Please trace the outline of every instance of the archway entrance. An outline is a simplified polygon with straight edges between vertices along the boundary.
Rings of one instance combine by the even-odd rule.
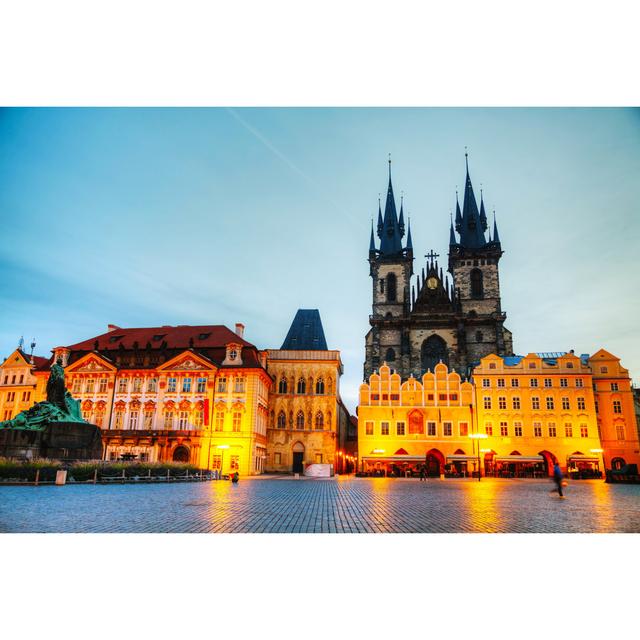
[[[189,449],[186,447],[181,445],[176,448],[173,453],[173,458],[172,458],[174,462],[189,462]]]
[[[292,468],[292,473],[302,473],[304,470],[304,446],[301,442],[296,442],[293,447],[292,452],[293,461]]]
[[[553,475],[553,468],[557,461],[557,457],[552,453],[546,450],[542,450],[537,454],[543,456],[544,460],[544,471],[548,477]]]
[[[440,477],[444,463],[444,456],[438,449],[431,449],[426,455],[426,471],[427,477]]]
[[[447,344],[439,335],[433,335],[424,341],[421,348],[421,361],[423,373],[429,370],[434,371],[437,364],[441,361],[446,365],[449,366],[448,357]]]

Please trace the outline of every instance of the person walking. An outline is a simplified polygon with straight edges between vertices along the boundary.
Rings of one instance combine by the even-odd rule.
[[[555,462],[553,470],[553,480],[557,487],[550,492],[553,493],[557,492],[561,498],[565,498],[562,491],[563,479],[562,471],[558,462]]]
[[[419,477],[421,482],[426,480],[425,467],[421,463],[420,468]]]

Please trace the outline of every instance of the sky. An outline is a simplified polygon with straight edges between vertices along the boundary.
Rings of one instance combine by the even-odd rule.
[[[393,186],[411,220],[416,272],[424,265],[424,254],[433,248],[445,265],[456,187],[463,191],[466,146],[471,177],[477,196],[482,185],[488,210],[495,209],[504,255],[500,263],[502,302],[517,353],[571,350],[590,354],[603,347],[620,357],[636,381],[640,381],[640,342],[637,337],[640,231],[640,109],[378,108],[182,108],[29,108],[0,109],[0,356],[9,356],[23,335],[27,346],[35,338],[35,354],[48,356],[53,347],[77,342],[105,332],[109,323],[125,327],[171,324],[246,324],[245,337],[260,348],[280,348],[297,308],[319,308],[329,348],[340,350],[344,366],[341,388],[346,405],[354,412],[362,371],[372,287],[367,260],[371,219],[377,215],[378,196],[386,191],[389,153],[392,159]]]

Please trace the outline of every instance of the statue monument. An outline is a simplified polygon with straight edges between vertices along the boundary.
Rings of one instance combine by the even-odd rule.
[[[102,453],[102,442],[99,428],[82,419],[79,402],[73,398],[66,388],[62,362],[59,358],[52,366],[46,389],[47,399],[18,414],[11,420],[0,422],[0,451],[3,455],[29,458],[40,457],[52,457],[64,459],[91,459],[100,458]]]

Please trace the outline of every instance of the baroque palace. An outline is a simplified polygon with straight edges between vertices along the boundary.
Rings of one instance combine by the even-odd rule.
[[[365,473],[403,475],[422,469],[430,476],[456,475],[536,476],[550,474],[555,463],[579,477],[599,477],[604,469],[619,469],[628,464],[640,464],[640,446],[634,394],[628,372],[617,357],[603,349],[592,355],[575,356],[574,352],[513,354],[512,337],[504,325],[506,315],[502,308],[498,267],[503,252],[494,213],[492,233],[485,235],[489,227],[482,194],[478,208],[466,160],[465,188],[462,212],[456,194],[455,217],[450,226],[447,274],[446,278],[433,250],[426,255],[427,262],[413,282],[413,243],[409,226],[404,246],[405,227],[403,205],[397,214],[389,161],[389,177],[384,215],[378,207],[377,242],[371,228],[369,259],[372,288],[371,327],[365,338],[364,383],[360,387],[358,413],[359,469]]]
[[[52,363],[60,358],[71,395],[80,401],[84,418],[102,429],[105,460],[125,459],[192,462],[202,468],[251,475],[269,471],[299,472],[316,463],[331,464],[340,472],[354,467],[355,430],[339,394],[339,380],[342,370],[339,351],[328,351],[318,310],[299,310],[281,350],[260,350],[244,339],[244,326],[236,323],[235,332],[222,325],[123,328],[110,324],[106,333],[70,346],[55,348],[50,359],[27,355],[20,347],[0,365],[0,415],[6,420],[46,397],[46,385]]]

